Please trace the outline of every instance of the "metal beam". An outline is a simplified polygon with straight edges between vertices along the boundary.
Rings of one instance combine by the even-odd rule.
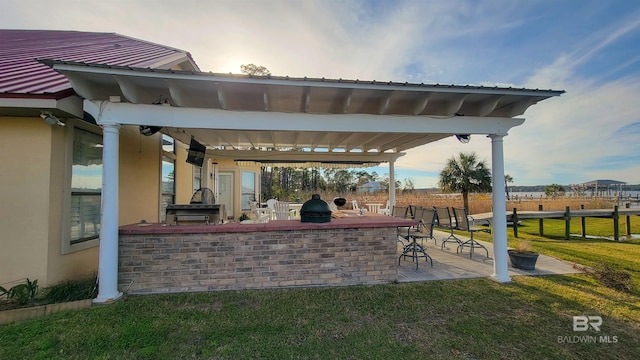
[[[399,133],[486,134],[507,133],[509,129],[522,124],[524,119],[516,118],[461,116],[457,117],[405,116],[354,114],[335,115],[331,114],[305,114],[228,111],[215,109],[188,108],[122,103],[105,102],[96,102],[102,110],[97,113],[91,113],[99,123],[118,123],[134,125],[149,125],[167,127],[231,130],[245,131],[250,130],[273,131],[309,131],[332,132],[385,133]],[[95,109],[96,105],[88,107]]]
[[[242,150],[217,150],[207,149],[206,156],[211,158],[240,160],[261,161],[282,161],[305,162],[334,162],[338,163],[361,162],[386,162],[393,161],[406,154],[401,152],[397,153],[363,152],[328,152],[306,151],[278,151]]]

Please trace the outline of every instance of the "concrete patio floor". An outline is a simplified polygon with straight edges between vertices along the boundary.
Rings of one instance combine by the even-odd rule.
[[[448,241],[443,251],[441,247],[442,240],[449,236],[448,232],[434,230],[434,236],[437,240],[436,246],[433,239],[424,240],[424,248],[433,260],[433,266],[423,258],[418,259],[419,263],[417,271],[415,261],[409,257],[400,259],[398,275],[398,282],[413,282],[439,280],[469,278],[490,277],[493,273],[493,248],[492,243],[480,241],[489,251],[488,259],[483,249],[475,249],[473,257],[469,258],[469,249],[465,248],[461,253],[456,253],[457,243]],[[582,272],[572,263],[541,254],[537,261],[535,270],[527,271],[513,268],[509,262],[509,276],[533,275],[569,274]],[[463,241],[468,240],[470,237],[455,235]],[[398,244],[398,257],[402,252],[402,245]]]

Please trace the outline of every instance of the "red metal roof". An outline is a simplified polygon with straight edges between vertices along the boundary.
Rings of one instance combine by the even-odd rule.
[[[35,60],[46,59],[94,63],[110,65],[149,68],[161,67],[173,63],[176,59],[185,58],[193,68],[188,70],[199,70],[188,52],[173,48],[112,33],[104,33],[69,31],[27,30],[0,30],[0,96],[14,96],[19,94],[42,95],[56,93],[71,89],[71,85],[65,77],[48,66]]]

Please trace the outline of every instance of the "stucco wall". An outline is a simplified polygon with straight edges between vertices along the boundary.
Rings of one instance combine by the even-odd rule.
[[[119,224],[125,224],[136,223],[143,219],[149,222],[159,222],[159,206],[161,166],[161,156],[160,133],[149,136],[141,136],[137,126],[124,126],[120,128],[119,181]]]
[[[0,177],[0,284],[27,278],[40,280],[46,279],[47,261],[46,243],[49,235],[49,210],[51,134],[54,129],[44,124],[40,118],[22,118],[0,117]]]
[[[188,151],[188,147],[181,143],[177,142],[176,151],[176,173],[175,182],[176,189],[175,204],[188,204],[190,201],[193,194],[193,166],[186,162]]]
[[[15,281],[22,281],[26,278],[37,279],[41,286],[51,285],[62,280],[75,278],[97,271],[99,247],[96,246],[62,255],[62,239],[64,231],[64,218],[68,164],[67,145],[71,139],[69,129],[73,124],[72,120],[67,121],[67,127],[50,127],[39,118],[0,117],[0,150],[3,155],[0,164],[0,230],[0,285],[6,286]],[[149,137],[140,135],[137,126],[124,126],[120,128],[119,225],[137,223],[144,219],[149,222],[159,222],[161,162],[162,157],[160,133]],[[186,145],[177,146],[176,167],[176,203],[188,203],[192,194],[192,166],[186,162]],[[235,191],[240,192],[240,171],[234,165],[233,161],[221,161],[222,165],[235,173]],[[235,195],[234,200],[239,209],[239,196]]]
[[[49,195],[48,234],[47,241],[41,245],[42,251],[47,253],[46,274],[38,278],[40,286],[47,286],[66,279],[75,279],[90,273],[97,271],[98,247],[94,247],[65,254],[62,254],[62,247],[63,229],[66,225],[63,216],[65,198],[67,191],[65,184],[67,177],[67,141],[71,141],[68,128],[52,127],[42,124],[51,130],[51,141],[49,165]],[[95,131],[100,131],[96,126]],[[38,123],[42,120],[37,118]],[[69,122],[70,127],[73,122]]]
[[[0,230],[0,286],[12,285],[14,281],[22,281],[26,278],[38,280],[39,285],[46,286],[67,279],[75,278],[97,271],[99,246],[62,255],[62,245],[64,200],[66,195],[67,159],[66,146],[70,140],[67,129],[73,123],[69,120],[67,127],[49,127],[39,118],[0,117],[0,151],[3,155],[0,164]],[[139,222],[142,218],[153,223],[159,220],[160,167],[161,151],[159,135],[148,137],[140,136],[137,127],[129,126],[120,128],[120,206],[119,223],[124,224]]]

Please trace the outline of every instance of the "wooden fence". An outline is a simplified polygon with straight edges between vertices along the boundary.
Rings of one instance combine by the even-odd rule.
[[[611,209],[617,204],[608,199],[591,197],[587,198],[571,197],[554,198],[548,197],[534,197],[508,200],[505,207],[510,210],[515,208],[519,211],[537,211],[541,204],[545,210],[564,210],[568,205],[571,210],[588,209]],[[461,194],[443,194],[413,191],[415,192],[397,192],[396,197],[396,205],[401,206],[413,205],[418,206],[438,206],[463,207],[463,200]],[[372,193],[365,193],[355,192],[346,194],[328,193],[320,193],[322,199],[329,201],[335,197],[344,197],[347,201],[347,206],[351,205],[351,200],[357,200],[359,204],[376,203],[385,204],[389,196],[386,192]],[[469,214],[492,212],[491,194],[469,194]],[[307,198],[301,197],[302,203],[311,197],[310,193]]]

